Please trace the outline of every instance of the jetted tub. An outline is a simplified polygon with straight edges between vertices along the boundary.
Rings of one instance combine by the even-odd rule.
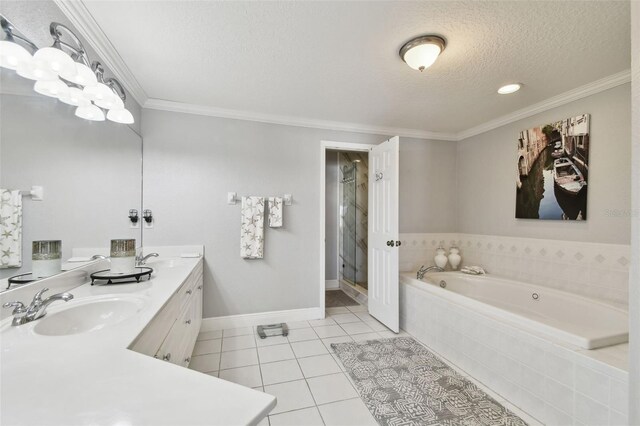
[[[545,287],[488,275],[473,276],[457,272],[437,272],[426,274],[422,281],[417,279],[415,273],[401,273],[401,282],[421,289],[478,311],[483,314],[518,325],[524,328],[580,348],[593,349],[628,342],[628,313],[624,311],[592,299]]]

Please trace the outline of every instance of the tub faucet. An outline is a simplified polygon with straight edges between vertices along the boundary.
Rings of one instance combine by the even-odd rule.
[[[425,274],[433,270],[440,272],[444,272],[444,269],[438,266],[434,266],[426,267],[423,264],[417,272],[417,279],[422,280]]]
[[[41,295],[50,289],[44,288],[35,295],[30,305],[26,308],[22,302],[10,302],[3,305],[4,308],[14,307],[12,326],[17,326],[39,319],[46,315],[46,309],[51,303],[60,300],[67,302],[75,297],[69,292],[55,294],[43,300]]]
[[[157,253],[151,253],[143,257],[141,252],[136,258],[136,264],[139,265],[145,265],[147,260],[151,257],[159,257],[159,254]]]

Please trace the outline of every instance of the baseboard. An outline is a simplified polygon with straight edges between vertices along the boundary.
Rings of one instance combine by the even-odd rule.
[[[202,320],[201,331],[210,331],[235,328],[277,323],[320,319],[324,317],[320,307],[309,308],[248,314],[206,318]]]
[[[329,290],[338,289],[340,288],[339,284],[339,280],[335,279],[337,280],[326,280],[325,283],[325,290]]]

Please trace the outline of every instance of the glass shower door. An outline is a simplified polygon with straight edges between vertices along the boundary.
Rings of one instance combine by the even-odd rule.
[[[356,259],[357,242],[356,237],[356,164],[349,166],[344,166],[343,170],[341,207],[342,211],[341,223],[342,227],[341,234],[342,242],[342,274],[344,279],[354,284],[356,283],[357,264]]]

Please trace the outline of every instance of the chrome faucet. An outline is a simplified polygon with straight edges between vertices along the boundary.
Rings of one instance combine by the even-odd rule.
[[[143,257],[141,252],[137,257],[136,255],[136,265],[145,265],[147,260],[151,257],[159,257],[159,254],[157,253],[151,253]]]
[[[45,288],[35,294],[31,304],[26,308],[23,303],[18,301],[6,303],[2,306],[5,308],[14,307],[12,314],[14,315],[12,323],[12,326],[17,326],[39,319],[46,315],[46,308],[52,303],[59,300],[67,302],[75,297],[69,292],[55,294],[43,300],[41,295],[50,289]]]
[[[417,279],[422,280],[425,274],[433,270],[440,272],[444,272],[444,269],[438,266],[434,266],[426,267],[423,264],[417,272]]]

